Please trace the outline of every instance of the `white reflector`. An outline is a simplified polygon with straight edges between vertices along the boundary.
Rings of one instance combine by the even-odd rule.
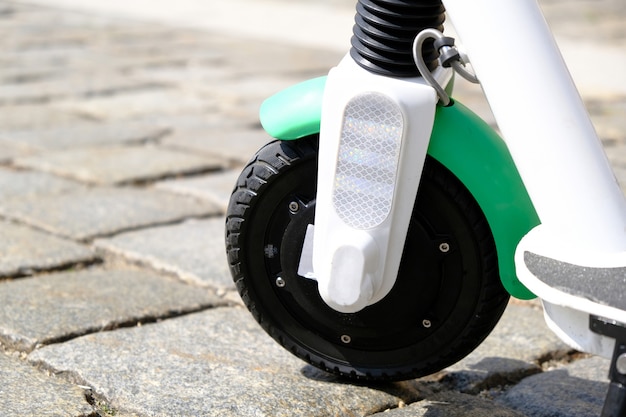
[[[388,97],[380,93],[369,92],[356,96],[350,100],[345,109],[339,147],[338,159],[333,192],[333,204],[340,218],[348,225],[356,229],[369,229],[380,225],[390,213],[392,204],[403,133],[403,117],[399,106]]]

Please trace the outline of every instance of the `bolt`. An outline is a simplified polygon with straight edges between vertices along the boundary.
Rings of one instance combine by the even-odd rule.
[[[298,212],[300,208],[300,204],[296,201],[293,201],[289,203],[289,210],[294,213]]]
[[[349,344],[351,341],[351,337],[348,335],[342,335],[341,337],[341,341],[345,344]]]
[[[277,277],[275,282],[277,287],[282,288],[286,286],[286,284],[285,280],[281,277]]]
[[[439,250],[444,253],[446,253],[450,250],[450,246],[449,244],[444,242],[439,245]]]
[[[621,353],[623,354],[619,355],[616,361],[616,368],[619,374],[626,375],[626,353]]]
[[[424,319],[422,322],[423,327],[426,328],[430,328],[432,325],[431,321],[427,319]]]

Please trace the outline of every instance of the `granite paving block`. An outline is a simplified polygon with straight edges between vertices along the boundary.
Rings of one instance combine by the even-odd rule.
[[[204,97],[200,97],[195,93],[187,91],[182,91],[171,88],[152,91],[129,92],[106,97],[97,97],[90,99],[82,99],[68,100],[57,105],[64,110],[81,115],[85,117],[108,121],[119,120],[127,120],[150,117],[154,120],[159,120],[162,116],[193,113],[200,114],[211,114],[218,110],[218,105],[215,100]]]
[[[48,376],[29,365],[17,359],[0,352],[0,415],[5,416],[36,417],[55,417],[59,416],[76,417],[85,417],[93,415],[94,410],[86,401],[84,391],[80,388],[56,377]]]
[[[172,57],[170,52],[167,56],[161,57],[138,58],[138,65],[132,67],[133,74],[138,77],[156,82],[163,83],[183,85],[194,88],[201,86],[207,87],[215,85],[217,80],[222,80],[233,76],[232,69],[215,63],[221,58],[219,54],[212,58],[206,57],[198,59],[195,51],[191,54],[188,53],[184,56]],[[179,60],[179,65],[175,65],[176,60],[167,65],[158,64],[170,59]]]
[[[62,75],[62,71],[60,69],[44,68],[8,68],[4,67],[0,69],[0,84],[13,84],[25,82],[40,81],[40,80],[51,79]]]
[[[258,150],[272,139],[266,132],[260,129],[246,129],[242,128],[236,129],[224,129],[220,127],[210,128],[199,127],[188,129],[177,129],[172,134],[165,137],[162,141],[162,145],[182,149],[188,149],[212,155],[218,155],[224,158],[241,163],[247,162]]]
[[[337,65],[344,56],[344,52],[340,52],[323,49],[309,48],[295,48],[291,46],[272,42],[263,43],[261,48],[258,43],[230,37],[224,37],[212,36],[212,43],[215,47],[224,50],[233,50],[238,52],[228,55],[228,65],[236,75],[250,75],[255,74],[259,75],[274,74],[299,75],[302,80],[328,74],[328,70]],[[346,39],[346,52],[349,47],[349,39]]]
[[[17,166],[51,173],[72,178],[89,183],[102,184],[117,184],[157,179],[169,176],[195,173],[222,168],[223,164],[218,158],[205,155],[197,155],[166,149],[156,146],[121,146],[112,146],[62,150],[43,153],[39,155],[15,159],[13,164]]]
[[[15,142],[38,149],[52,150],[59,149],[74,149],[82,147],[128,143],[143,143],[156,141],[170,130],[165,124],[158,123],[136,122],[129,122],[105,123],[101,124],[91,123],[85,123],[61,127],[54,127],[47,129],[39,129],[8,132],[0,135]]]
[[[138,34],[120,33],[109,38],[109,44],[102,52],[116,58],[108,64],[126,74],[130,74],[136,79],[162,85],[177,84],[184,87],[193,87],[201,85],[215,84],[219,80],[231,75],[231,71],[223,65],[224,58],[228,51],[208,47],[202,33],[191,31],[184,35],[175,30],[163,30],[159,33],[152,33],[144,28]]]
[[[160,182],[155,185],[155,188],[192,196],[208,200],[216,204],[225,212],[229,203],[230,197],[240,173],[240,170],[227,170],[200,176],[187,178],[173,179]]]
[[[8,131],[26,129],[37,129],[35,128],[47,129],[54,126],[68,126],[77,123],[86,123],[85,118],[78,114],[67,109],[63,109],[51,104],[41,104],[37,105],[25,105],[3,106],[0,112],[0,134],[4,134]]]
[[[91,249],[83,245],[34,230],[28,227],[0,220],[0,273],[0,277],[10,277],[30,275],[37,271],[68,266],[80,263],[89,263],[98,259]]]
[[[445,371],[443,379],[447,386],[459,391],[476,394],[481,391],[492,387],[513,384],[525,377],[542,371],[537,362],[547,355],[567,352],[571,349],[549,330],[545,324],[542,311],[535,307],[510,303],[500,321],[494,330],[480,346],[465,358]]]
[[[284,350],[268,337],[253,320],[248,312],[239,308],[231,307],[214,309],[141,327],[84,336],[66,343],[44,347],[30,354],[28,359],[33,363],[40,364],[54,372],[67,372],[82,384],[90,387],[116,410],[152,416],[170,416],[174,415],[236,417],[259,416],[287,417],[302,416],[363,416],[395,406],[406,397],[415,397],[421,388],[419,384],[394,383],[381,384],[371,387],[343,383],[331,377],[305,372],[304,364]]]
[[[138,121],[153,123],[155,122],[162,123],[170,128],[170,131],[158,142],[162,144],[165,143],[167,139],[178,131],[189,131],[191,132],[198,131],[204,134],[208,131],[214,132],[222,130],[226,131],[242,129],[242,126],[247,126],[242,121],[232,117],[225,117],[224,114],[214,113],[203,114],[199,113],[184,113],[180,114],[176,114],[159,116],[157,120],[149,117],[135,119]],[[259,129],[258,121],[248,127],[250,129]]]
[[[474,396],[449,391],[439,393],[404,407],[388,410],[382,413],[377,413],[371,416],[388,417],[498,417],[526,417],[520,413],[488,400]]]
[[[234,289],[234,285],[229,271],[226,256],[224,240],[224,218],[220,216],[204,220],[190,220],[176,225],[157,227],[120,234],[108,239],[99,239],[94,242],[94,246],[161,271],[165,271],[175,274],[184,280],[199,285],[217,287],[223,289]]]
[[[5,346],[22,351],[30,351],[41,344],[52,343],[85,334],[143,321],[148,321],[210,307],[222,303],[212,291],[191,286],[152,272],[131,269],[115,268],[111,269],[94,268],[83,270],[53,274],[4,282],[0,287],[0,304],[3,308],[0,312],[0,340]]]
[[[41,80],[16,84],[8,84],[0,85],[0,105],[26,104],[33,103],[47,103],[73,97],[88,97],[107,96],[130,91],[147,91],[160,88],[156,83],[137,80],[122,74],[110,73],[101,70],[99,71],[92,71],[81,76],[75,74],[71,77],[61,77],[51,80]]]
[[[77,182],[52,175],[38,172],[11,169],[0,167],[0,207],[7,201],[14,198],[19,198],[58,194],[70,191],[84,190],[85,186]]]
[[[75,62],[82,60],[85,56],[85,49],[77,45],[64,44],[49,48],[30,48],[26,45],[22,36],[18,35],[14,37],[12,44],[7,47],[0,52],[0,63],[4,63],[4,68],[15,70],[37,68],[56,71],[64,70],[66,74]],[[15,28],[17,32],[25,30],[23,28]]]
[[[13,30],[2,40],[3,51],[10,52],[16,52],[21,55],[27,54],[34,50],[48,51],[61,49],[67,52],[74,50],[77,52],[89,49],[87,32],[83,29],[70,27],[58,24],[56,25],[57,31],[48,30],[44,30],[43,19],[33,22],[29,22],[24,13],[20,13],[12,19],[13,23],[21,22],[21,25],[17,24],[11,25]],[[27,73],[37,73],[48,68],[35,67],[28,70]],[[29,31],[27,27],[33,24],[40,24],[39,31]],[[34,13],[29,13],[30,17],[34,17]],[[12,24],[6,20],[2,23]],[[25,82],[21,78],[19,82]],[[18,58],[17,63],[21,64]],[[28,76],[26,80],[31,80]],[[63,74],[55,74],[59,76]]]
[[[5,163],[16,157],[25,156],[30,154],[36,151],[36,149],[25,145],[18,142],[7,140],[0,137],[0,163]]]
[[[573,8],[571,2],[559,0],[541,0],[542,11],[546,16],[552,30],[571,38],[588,41],[592,40],[603,43],[609,42],[623,45],[626,35],[623,19],[624,3],[620,0],[578,1]]]
[[[529,417],[596,417],[600,415],[608,387],[608,378],[609,360],[597,357],[580,360],[572,364],[529,377],[512,387],[500,397],[496,398],[496,402],[517,410]]]
[[[217,214],[219,210],[208,202],[167,192],[157,190],[127,187],[119,188],[107,188],[103,187],[68,192],[57,195],[32,196],[4,201],[0,206],[0,214],[8,218],[15,219],[59,235],[79,240],[83,240],[147,226],[176,222],[187,218]]]

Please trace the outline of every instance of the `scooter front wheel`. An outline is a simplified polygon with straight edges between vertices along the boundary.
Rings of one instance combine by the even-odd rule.
[[[263,147],[243,170],[230,200],[226,222],[226,241],[230,269],[242,299],[255,318],[270,336],[295,355],[320,369],[355,380],[404,380],[434,373],[458,361],[474,350],[491,331],[503,313],[509,297],[499,280],[496,250],[488,224],[475,200],[454,175],[432,158],[427,158],[411,220],[396,284],[384,299],[356,313],[348,314],[338,312],[326,305],[319,295],[316,281],[298,275],[297,270],[307,225],[314,223],[318,147],[317,136],[293,141],[274,141]]]

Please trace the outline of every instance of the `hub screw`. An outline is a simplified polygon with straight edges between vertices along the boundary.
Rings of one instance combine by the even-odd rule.
[[[293,201],[289,203],[289,210],[293,213],[294,213],[298,212],[300,208],[300,204],[297,201]]]
[[[423,327],[426,328],[430,328],[432,325],[431,321],[427,319],[424,319],[422,322]]]
[[[282,277],[277,277],[275,283],[277,287],[282,288],[286,286],[286,282],[285,281]]]
[[[351,337],[348,335],[342,335],[341,337],[341,341],[345,344],[349,344],[351,341]]]
[[[449,252],[450,248],[450,246],[449,244],[444,242],[439,245],[439,249],[442,253],[446,253]]]
[[[622,375],[626,375],[626,353],[621,353],[623,354],[619,355],[616,361],[616,368],[618,372]]]

